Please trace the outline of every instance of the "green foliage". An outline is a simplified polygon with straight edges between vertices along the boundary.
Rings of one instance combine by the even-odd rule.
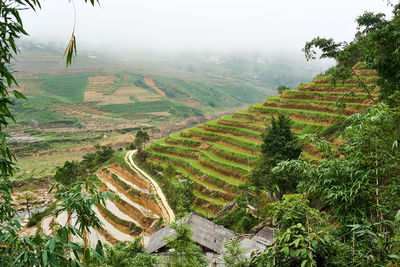
[[[331,237],[327,232],[320,230],[309,229],[300,223],[291,226],[284,230],[279,231],[275,237],[274,244],[270,246],[257,257],[253,257],[252,263],[258,266],[266,266],[270,267],[275,266],[274,262],[280,264],[290,262],[289,266],[317,266],[318,254],[309,250],[309,248],[314,249],[330,241]],[[323,264],[322,264],[319,266],[328,266]],[[327,265],[329,262],[325,262]],[[310,235],[308,232],[310,230]]]
[[[80,103],[84,101],[84,92],[88,84],[88,79],[89,75],[85,74],[75,74],[73,75],[58,75],[44,76],[41,80],[43,84],[43,88],[46,92],[56,96],[63,102],[70,103]]]
[[[266,189],[272,191],[278,191],[281,195],[285,192],[294,190],[297,183],[297,177],[288,173],[278,176],[271,173],[271,169],[277,164],[282,161],[297,159],[300,155],[302,149],[302,145],[293,133],[291,129],[292,125],[292,121],[286,115],[279,114],[277,119],[272,116],[271,125],[267,127],[266,131],[262,133],[263,144],[261,146],[262,156],[251,173],[251,177],[250,179],[253,185],[255,185],[258,190]]]
[[[108,267],[131,267],[129,266],[147,267],[158,266],[159,260],[155,257],[146,252],[144,252],[144,248],[141,242],[141,237],[137,237],[131,242],[120,242],[112,246],[106,245],[105,250],[105,258],[103,264]]]
[[[390,19],[386,19],[384,14],[380,13],[365,12],[362,16],[358,17],[356,21],[358,25],[358,31],[353,42],[348,43],[342,42],[337,43],[332,39],[316,38],[311,41],[306,43],[304,50],[307,59],[316,59],[316,53],[314,48],[318,48],[322,50],[321,58],[332,58],[336,60],[338,64],[336,69],[336,73],[332,73],[332,76],[342,80],[353,75],[358,78],[358,76],[352,68],[354,64],[361,61],[365,62],[365,67],[369,69],[373,69],[377,71],[379,77],[376,84],[380,87],[379,93],[381,100],[387,100],[391,95],[400,90],[399,74],[400,64],[397,47],[400,41],[397,37],[399,33],[400,16],[396,5],[393,10],[394,17]],[[368,88],[360,80],[360,83],[369,94]]]
[[[83,160],[80,163],[81,167],[86,173],[91,174],[95,172],[101,165],[109,160],[114,156],[115,152],[111,146],[105,146],[95,145],[96,151],[97,152],[92,153],[88,153],[83,156]]]
[[[237,106],[241,103],[253,103],[259,100],[264,94],[255,88],[244,84],[237,86],[236,84],[222,85],[213,85],[211,86],[207,84],[196,82],[192,82],[184,81],[180,79],[163,77],[157,77],[153,79],[163,92],[165,92],[166,96],[170,98],[182,99],[189,98],[194,99],[202,104],[202,106],[217,108],[217,109]]]
[[[357,245],[360,248],[369,248],[372,244],[374,248],[365,250],[368,253],[360,253],[363,258],[363,261],[371,265],[386,264],[390,266],[390,264],[395,265],[400,263],[400,240],[396,236],[400,230],[400,225],[399,221],[393,220],[382,220],[378,222],[368,222],[366,226],[362,227],[359,225],[352,225],[352,227],[355,231],[358,240]]]
[[[239,247],[240,243],[238,239],[234,236],[231,240],[224,242],[224,245],[226,249],[226,253],[222,257],[225,262],[226,266],[239,267],[243,267],[250,266],[250,262],[242,255],[244,251],[244,250]]]
[[[48,216],[50,213],[54,211],[56,207],[56,203],[55,202],[51,202],[47,208],[43,211],[34,213],[30,218],[27,224],[27,228],[28,227],[38,226],[44,217]]]
[[[276,220],[276,224],[281,227],[274,237],[274,244],[270,246],[258,256],[253,256],[252,263],[264,266],[275,266],[274,262],[279,265],[290,262],[289,266],[317,266],[317,262],[323,266],[322,262],[329,263],[326,259],[325,251],[320,251],[312,250],[332,240],[331,232],[332,228],[329,224],[326,216],[318,211],[310,207],[308,201],[303,195],[297,194],[284,196],[282,201],[272,203],[270,209],[273,216]]]
[[[110,146],[100,146],[96,145],[97,152],[92,153],[88,153],[83,156],[83,160],[81,162],[73,161],[66,161],[63,166],[56,168],[56,172],[55,177],[57,181],[66,186],[67,186],[76,181],[83,180],[97,170],[97,168],[107,161],[112,158],[115,152]]]
[[[66,161],[62,167],[57,167],[55,178],[56,180],[64,185],[69,185],[73,182],[80,179],[86,174],[77,161]]]
[[[309,207],[309,202],[304,195],[296,194],[289,195],[284,195],[282,201],[274,202],[270,204],[270,210],[273,216],[276,220],[276,224],[280,226],[280,229],[286,229],[293,225],[301,224],[302,225],[306,225],[307,220],[315,224],[319,224],[323,222],[321,216],[318,211]]]
[[[398,237],[399,227],[393,208],[398,206],[399,200],[399,170],[398,163],[400,159],[398,144],[400,133],[397,126],[400,119],[400,108],[391,108],[384,104],[379,104],[361,113],[353,115],[347,119],[345,128],[342,133],[344,143],[340,146],[339,150],[343,157],[338,158],[337,152],[325,141],[312,140],[324,154],[324,158],[316,165],[298,160],[282,162],[271,171],[277,176],[290,171],[296,175],[301,180],[297,190],[307,192],[312,199],[317,200],[322,206],[329,207],[333,218],[340,223],[335,232],[340,234],[348,230],[348,224],[354,229],[354,244],[352,249],[345,244],[338,242],[334,244],[339,251],[332,247],[321,256],[326,262],[334,262],[339,266],[347,265],[355,261],[361,266],[378,266],[395,265],[399,263],[398,255],[400,246]],[[290,212],[287,223],[279,222],[287,226],[296,223],[297,218],[301,218],[301,204],[296,204],[296,209]],[[297,212],[299,216],[292,216]]]
[[[138,159],[142,162],[145,162],[146,158],[147,155],[145,149],[144,151],[145,143],[150,140],[150,138],[147,132],[142,130],[139,130],[136,134],[135,138],[134,143],[138,150],[137,155]]]
[[[284,85],[279,85],[281,86],[278,86],[276,90],[277,90],[278,94],[282,94],[284,91],[289,90],[290,90],[290,88]]]
[[[178,180],[172,184],[172,188],[170,189],[173,196],[172,201],[172,206],[176,208],[175,209],[177,212],[177,218],[183,217],[185,215],[191,211],[193,201],[194,201],[195,197],[193,193],[193,181],[187,178],[183,178]]]
[[[136,134],[134,142],[135,146],[138,148],[138,151],[142,151],[144,148],[145,143],[149,141],[150,139],[150,138],[147,132],[142,130],[139,130]]]
[[[232,230],[239,233],[247,233],[255,226],[261,221],[254,216],[248,211],[247,202],[243,196],[238,196],[235,200],[235,206],[231,210],[227,211],[228,210],[222,211],[216,219],[216,224],[219,224]]]
[[[176,233],[167,239],[168,247],[173,250],[167,260],[167,266],[173,267],[202,266],[207,266],[208,262],[207,258],[203,255],[200,248],[193,242],[191,230],[189,225],[173,223],[171,226],[176,232]]]
[[[160,101],[140,102],[136,103],[118,104],[113,104],[103,105],[98,108],[104,111],[110,112],[116,114],[123,114],[127,115],[137,113],[162,112],[168,111],[173,108],[176,111],[174,115],[181,117],[185,117],[202,115],[202,113],[199,109],[187,106],[183,104],[172,102],[168,100],[158,100]]]

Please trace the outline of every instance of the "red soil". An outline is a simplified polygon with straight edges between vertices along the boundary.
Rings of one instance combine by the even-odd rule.
[[[151,87],[160,94],[160,95],[165,96],[165,93],[154,83],[153,79],[146,77],[144,77],[144,79],[145,83]]]

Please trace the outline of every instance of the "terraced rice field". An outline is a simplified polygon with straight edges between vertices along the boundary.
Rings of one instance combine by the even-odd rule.
[[[92,208],[103,223],[103,229],[92,229],[89,238],[92,245],[96,244],[98,239],[108,243],[114,244],[121,241],[129,241],[142,234],[145,239],[153,233],[161,219],[165,220],[162,210],[155,200],[154,192],[150,184],[144,179],[137,174],[127,170],[116,164],[104,167],[98,170],[97,175],[100,180],[104,183],[99,189],[103,191],[111,191],[116,195],[115,199],[108,199],[105,206],[100,205]],[[41,229],[47,234],[51,233],[51,229],[49,229],[52,224],[60,224],[64,225],[68,223],[68,214],[60,214],[57,218],[51,217],[45,218],[42,222]],[[69,224],[74,224],[75,216],[71,215],[69,219]]]
[[[373,102],[355,77],[335,86],[330,84],[328,76],[319,76],[311,82],[299,85],[297,89],[285,91],[282,95],[269,97],[264,103],[251,105],[246,111],[239,111],[229,116],[225,116],[217,120],[198,125],[190,129],[186,129],[154,142],[147,148],[150,163],[163,165],[172,164],[179,173],[188,177],[194,181],[195,187],[194,193],[196,197],[193,208],[198,212],[210,217],[228,202],[232,201],[235,197],[235,190],[247,180],[247,176],[256,162],[261,150],[261,133],[269,122],[271,117],[281,113],[288,115],[293,121],[293,129],[297,134],[312,133],[320,131],[327,127],[337,118],[345,118],[366,108]],[[372,71],[359,69],[355,67],[355,71],[366,84],[373,85],[376,79],[376,72]],[[303,151],[303,157],[315,160],[319,158],[318,151],[308,144]],[[378,87],[371,92],[376,99]],[[339,100],[342,105],[338,106]]]

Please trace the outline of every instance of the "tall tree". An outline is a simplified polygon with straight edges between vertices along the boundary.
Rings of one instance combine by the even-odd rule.
[[[138,159],[143,162],[146,160],[146,153],[144,149],[145,149],[145,143],[150,140],[150,138],[147,132],[142,130],[139,130],[136,134],[136,136],[134,142],[134,143],[137,148],[138,152],[137,151]]]
[[[282,196],[284,192],[294,190],[297,183],[296,177],[288,176],[276,176],[271,173],[271,169],[277,165],[280,161],[290,160],[299,158],[302,149],[302,145],[291,129],[292,122],[290,118],[282,114],[279,114],[277,119],[274,117],[271,118],[271,125],[267,127],[266,131],[262,133],[263,142],[261,146],[262,151],[262,155],[256,166],[252,171],[250,180],[257,188],[262,190],[265,189],[273,192],[278,190],[278,199]]]

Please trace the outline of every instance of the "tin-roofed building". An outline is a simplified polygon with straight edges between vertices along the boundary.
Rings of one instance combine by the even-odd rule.
[[[191,226],[193,240],[201,247],[203,251],[210,260],[210,266],[214,266],[214,262],[215,260],[218,266],[225,266],[221,256],[225,253],[224,242],[231,240],[236,234],[232,231],[214,223],[192,212],[189,217],[182,220],[177,223],[184,223]],[[269,235],[269,228],[265,227],[261,231],[260,235],[256,238],[257,235],[252,238],[244,238],[240,240],[239,246],[244,250],[243,255],[248,258],[251,256],[252,252],[258,251],[262,251],[273,242],[272,236]],[[168,254],[168,249],[166,239],[175,234],[175,230],[170,227],[165,227],[152,235],[146,246],[146,252],[153,253]]]

